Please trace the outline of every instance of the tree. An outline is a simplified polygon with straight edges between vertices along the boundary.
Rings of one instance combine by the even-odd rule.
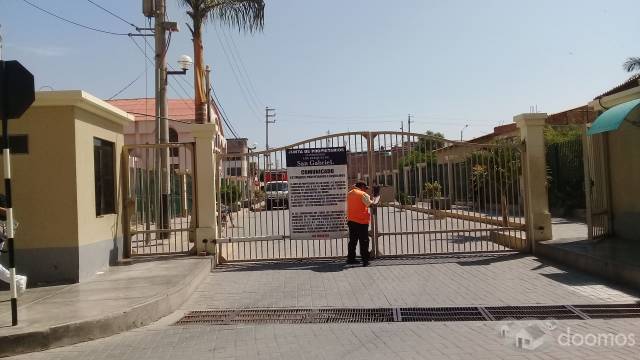
[[[191,25],[187,24],[192,35],[194,50],[194,81],[195,103],[195,123],[205,123],[208,100],[206,97],[204,65],[204,59],[202,39],[202,28],[208,21],[217,22],[230,27],[237,27],[239,31],[243,31],[251,33],[262,30],[264,22],[264,9],[265,5],[263,0],[178,0],[180,5],[187,9],[186,13],[192,20]]]
[[[623,64],[623,69],[628,72],[640,71],[640,57],[629,57]]]

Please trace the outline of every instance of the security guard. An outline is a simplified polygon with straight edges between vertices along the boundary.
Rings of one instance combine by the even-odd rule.
[[[356,264],[356,244],[360,241],[360,252],[363,266],[369,266],[369,245],[368,228],[370,221],[369,207],[373,204],[371,198],[366,192],[368,188],[366,183],[360,181],[355,184],[353,189],[348,192],[347,197],[347,216],[349,232],[349,240],[348,247],[347,264]]]

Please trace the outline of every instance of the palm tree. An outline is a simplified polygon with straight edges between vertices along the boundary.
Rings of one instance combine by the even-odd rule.
[[[202,39],[202,27],[207,21],[217,22],[230,27],[237,27],[239,31],[243,31],[251,33],[262,30],[264,22],[264,0],[179,0],[179,4],[187,9],[186,13],[193,20],[191,25],[187,24],[192,35],[194,50],[194,81],[195,103],[195,123],[204,123],[208,101],[206,97],[203,50]]]
[[[640,57],[629,57],[623,64],[623,69],[627,71],[628,72],[640,71]]]

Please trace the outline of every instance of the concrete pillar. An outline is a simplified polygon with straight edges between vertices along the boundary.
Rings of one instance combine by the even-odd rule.
[[[216,179],[217,164],[214,152],[214,145],[216,130],[216,123],[207,123],[203,124],[191,124],[191,132],[195,140],[195,154],[196,168],[194,178],[196,189],[197,226],[196,231],[196,247],[198,254],[204,252],[215,253],[215,246],[212,241],[217,238],[217,220],[216,216],[217,212],[216,195],[217,188]]]
[[[547,113],[526,113],[514,116],[514,121],[520,130],[521,138],[526,144],[523,161],[523,171],[524,179],[527,216],[527,224],[529,237],[532,251],[535,252],[536,242],[552,239],[551,217],[548,204],[546,163],[544,137],[544,131],[545,121],[547,117]]]

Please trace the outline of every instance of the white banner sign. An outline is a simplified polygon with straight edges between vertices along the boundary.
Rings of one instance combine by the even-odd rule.
[[[286,154],[289,189],[289,214],[291,239],[325,239],[340,238],[344,236],[346,231],[347,160],[345,147],[335,147],[331,148],[318,148],[290,149],[286,150]]]

